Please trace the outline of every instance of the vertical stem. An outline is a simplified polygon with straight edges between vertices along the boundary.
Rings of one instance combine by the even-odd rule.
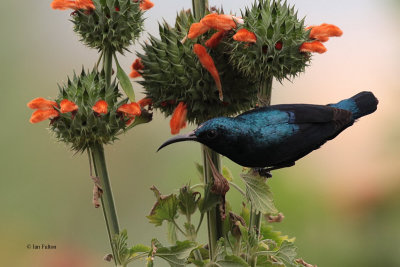
[[[113,53],[111,49],[107,48],[105,48],[103,52],[103,58],[104,56],[103,63],[104,74],[105,76],[106,86],[109,87],[111,83],[112,71],[112,59]]]
[[[206,10],[208,7],[208,0],[192,0],[192,4],[193,14],[196,20],[199,20],[204,17]]]
[[[270,77],[266,77],[266,79],[261,81],[260,82],[258,93],[258,106],[261,107],[269,106],[271,102],[271,95],[273,78],[271,75]]]
[[[119,229],[118,220],[114,203],[111,186],[108,175],[105,158],[103,146],[104,145],[96,143],[91,147],[91,151],[96,175],[100,180],[100,184],[103,191],[101,199],[104,216],[111,245],[114,258],[115,259],[116,252],[112,242],[113,237],[117,234],[119,234]],[[116,266],[118,264],[115,262]]]
[[[209,251],[210,261],[212,261],[214,257],[218,239],[222,236],[222,222],[218,211],[218,207],[216,207],[207,212],[208,237],[209,239]],[[207,154],[209,154],[214,165],[220,173],[221,169],[221,162],[220,155],[203,145],[202,146],[203,167],[204,175],[204,180],[205,184],[213,184],[213,177],[211,167],[208,161]],[[193,14],[196,20],[200,20],[205,14],[206,10],[208,7],[208,0],[192,0],[192,6]]]
[[[258,106],[261,107],[265,107],[270,105],[271,103],[271,96],[272,88],[273,76],[269,76],[264,80],[260,81],[260,83],[258,93]],[[254,229],[257,235],[257,239],[259,237],[262,219],[262,214],[253,208],[253,205],[251,205],[251,212],[250,217],[249,230]],[[255,257],[253,258],[248,260],[251,266],[255,267],[257,263],[257,258]]]
[[[209,247],[210,261],[212,261],[214,257],[218,239],[222,237],[222,220],[219,213],[219,206],[213,208],[207,212],[207,221],[208,229]],[[202,150],[203,162],[204,180],[205,184],[213,184],[213,177],[212,170],[210,164],[208,160],[207,154],[209,154],[214,165],[219,172],[221,172],[221,162],[220,155],[214,151],[207,147],[201,144]]]

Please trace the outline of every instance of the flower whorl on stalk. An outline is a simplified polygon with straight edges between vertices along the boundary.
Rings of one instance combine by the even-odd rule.
[[[128,50],[128,47],[133,44],[143,30],[143,21],[144,23],[143,13],[154,5],[150,0],[114,0],[110,1],[96,0],[78,0],[74,1],[68,0],[54,0],[51,5],[52,8],[61,10],[70,9],[76,10],[71,13],[72,18],[71,20],[74,24],[74,30],[80,37],[82,42],[89,47],[97,49],[102,52],[105,49],[110,49],[114,52],[117,51],[121,53]]]
[[[60,92],[55,101],[52,101],[41,98],[36,98],[28,103],[28,107],[36,110],[30,119],[31,123],[36,123],[51,118],[50,129],[54,132],[57,139],[70,145],[73,150],[82,151],[86,149],[95,143],[106,144],[110,143],[116,140],[118,135],[126,130],[132,122],[139,117],[142,120],[149,121],[152,115],[142,108],[136,103],[127,103],[129,99],[121,99],[121,95],[118,89],[118,86],[114,81],[108,88],[101,74],[94,70],[88,73],[83,70],[80,75],[74,74],[72,79],[68,78],[68,82],[64,85],[59,87]]]
[[[206,26],[196,21],[190,12],[182,11],[177,16],[174,28],[165,23],[159,26],[161,39],[151,36],[149,42],[143,45],[144,54],[138,53],[141,65],[136,61],[133,65],[132,77],[142,76],[143,80],[137,81],[144,86],[147,97],[152,99],[154,108],[159,109],[166,117],[174,114],[170,129],[174,133],[178,133],[180,128],[186,125],[182,119],[186,118],[189,123],[200,123],[217,116],[233,115],[255,106],[257,89],[254,82],[237,73],[230,64],[225,45],[217,43],[225,34],[218,32],[236,27],[236,23],[231,15],[212,13],[207,17]],[[197,25],[207,28],[203,35],[196,37],[190,36],[190,29]],[[214,28],[214,19],[222,19],[221,29]],[[206,42],[213,36],[212,42],[215,48],[211,48],[210,42]]]

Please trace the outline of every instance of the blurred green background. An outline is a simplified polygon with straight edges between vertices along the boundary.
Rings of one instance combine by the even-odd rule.
[[[299,10],[301,16],[307,15],[306,24],[311,25],[327,22],[338,25],[345,33],[341,38],[333,38],[327,43],[328,53],[321,55],[315,55],[311,66],[293,82],[275,83],[272,103],[292,103],[299,102],[327,104],[349,97],[362,90],[372,90],[380,100],[377,112],[362,119],[334,140],[300,161],[294,167],[274,172],[274,178],[270,180],[277,207],[287,218],[275,227],[290,236],[295,236],[300,256],[321,267],[353,266],[400,266],[400,122],[399,117],[400,75],[400,3],[394,0],[381,1],[375,0],[331,1],[291,0]],[[93,208],[91,201],[92,188],[86,155],[75,155],[48,133],[46,121],[32,126],[28,121],[32,111],[26,107],[26,103],[36,97],[54,98],[57,93],[57,82],[63,82],[73,69],[80,70],[82,65],[92,68],[98,54],[79,43],[68,20],[70,11],[55,11],[50,9],[51,0],[41,1],[3,1],[0,16],[1,47],[0,52],[0,114],[2,124],[0,134],[0,211],[0,266],[52,267],[111,266],[102,260],[109,248],[102,211]],[[169,120],[156,112],[152,123],[135,128],[113,145],[106,147],[106,155],[121,226],[128,230],[131,244],[138,243],[149,244],[152,237],[166,241],[165,228],[148,224],[146,217],[155,201],[149,186],[154,184],[166,195],[189,181],[198,182],[193,162],[200,161],[200,149],[197,143],[178,144],[155,154],[158,146],[169,137]],[[190,7],[190,0],[168,1],[154,0],[155,7],[147,13],[146,30],[157,36],[157,22],[164,18],[172,24],[177,10]],[[240,8],[250,4],[250,0],[210,1],[210,5],[224,5],[225,11],[239,12]],[[27,244],[55,244],[58,249],[50,251],[26,249]],[[131,54],[120,60],[127,71],[135,57]],[[224,159],[239,181],[240,167]],[[237,208],[241,201],[234,192],[227,197]],[[139,96],[142,90],[138,84],[133,84]],[[143,260],[131,266],[144,266]],[[164,262],[158,261],[156,266],[167,266]],[[195,126],[188,126],[187,132]]]

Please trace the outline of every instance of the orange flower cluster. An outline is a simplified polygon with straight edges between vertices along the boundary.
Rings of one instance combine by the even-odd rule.
[[[154,5],[154,3],[149,0],[141,0],[140,3],[140,9],[144,11],[147,10],[151,9]]]
[[[108,103],[104,100],[100,100],[95,103],[95,104],[92,108],[92,110],[98,114],[107,114],[108,112]]]
[[[47,119],[53,119],[59,117],[60,113],[65,113],[74,112],[78,110],[78,106],[73,102],[67,99],[62,100],[59,105],[54,101],[49,100],[42,98],[36,98],[29,102],[27,106],[32,109],[37,109],[32,115],[30,119],[30,123],[37,123]],[[137,103],[124,104],[119,107],[116,111],[125,116],[129,117],[129,121],[125,124],[129,125],[136,117],[141,115],[141,108],[151,104],[151,99],[146,98],[141,100]],[[108,103],[104,100],[98,100],[92,108],[96,115],[104,114],[108,114]]]
[[[130,125],[135,119],[136,116],[140,116],[141,114],[141,108],[139,104],[134,102],[130,103],[121,105],[117,110],[117,112],[119,112],[123,114],[125,116],[129,118],[129,119],[126,123],[126,125]]]
[[[132,78],[136,78],[141,76],[141,74],[142,73],[138,72],[144,69],[144,66],[140,58],[137,58],[133,63],[131,67],[132,71],[131,70],[130,77]]]
[[[142,99],[137,102],[141,108],[151,105],[152,105],[152,99],[150,98],[144,98]]]
[[[52,4],[51,2],[51,6],[53,9],[64,10],[70,9],[79,10],[79,9],[86,10],[94,10],[95,8],[94,4],[92,0],[53,0]],[[135,2],[140,1],[140,9],[144,11],[147,10],[151,9],[154,5],[154,3],[149,0],[132,0]],[[119,7],[115,7],[116,11],[120,11]]]
[[[28,107],[32,109],[37,109],[33,113],[30,119],[31,124],[32,123],[37,123],[50,118],[51,119],[55,118],[59,116],[59,112],[58,111],[54,109],[59,107],[57,103],[53,101],[42,98],[37,98],[30,101],[27,105]]]
[[[243,28],[238,31],[237,32],[233,37],[234,40],[237,41],[243,42],[254,43],[257,41],[257,37],[256,36],[253,32],[249,31],[248,30]]]
[[[95,8],[94,4],[93,4],[92,0],[53,0],[52,4],[51,2],[51,6],[53,9],[64,10],[69,9],[80,10],[78,9],[87,10],[94,10]]]
[[[178,134],[181,129],[186,127],[187,124],[186,119],[187,121],[186,115],[187,117],[187,107],[185,103],[181,102],[180,102],[174,111],[172,117],[170,121],[171,134]]]
[[[210,48],[214,48],[218,46],[218,45],[224,37],[226,33],[226,31],[218,31],[212,35],[210,39],[205,42],[205,45]]]
[[[205,47],[199,44],[195,44],[193,48],[194,53],[196,54],[199,59],[200,62],[203,67],[208,70],[208,71],[214,79],[219,92],[219,97],[221,101],[223,100],[223,96],[222,87],[220,79],[219,74],[216,68],[213,60],[209,54],[207,52]]]
[[[310,42],[306,42],[301,45],[300,50],[302,52],[312,52],[323,53],[327,51],[326,47],[321,43],[324,42],[328,41],[330,37],[340,37],[343,33],[341,29],[335,25],[323,23],[319,26],[310,26],[305,29],[307,30],[311,29],[309,38],[315,41]]]
[[[67,99],[63,99],[60,103],[60,111],[61,113],[65,113],[72,112],[78,110],[78,106],[73,102]]]
[[[224,32],[231,30],[237,27],[237,24],[242,24],[243,20],[234,16],[230,15],[222,14],[212,13],[207,15],[197,23],[193,23],[189,29],[188,38],[190,39],[194,39],[212,29],[216,29],[220,34],[216,36],[212,35],[211,39],[219,38],[222,39],[219,35],[224,35],[223,31]],[[216,46],[218,43],[215,45],[215,41],[211,41],[211,43]]]

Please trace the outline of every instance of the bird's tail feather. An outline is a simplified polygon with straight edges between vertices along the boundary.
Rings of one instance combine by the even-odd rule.
[[[366,115],[373,113],[377,108],[378,101],[377,99],[372,92],[364,91],[348,99],[343,100],[335,104],[328,105],[337,108],[344,109],[349,111],[352,112],[354,120],[355,119],[357,119]]]

